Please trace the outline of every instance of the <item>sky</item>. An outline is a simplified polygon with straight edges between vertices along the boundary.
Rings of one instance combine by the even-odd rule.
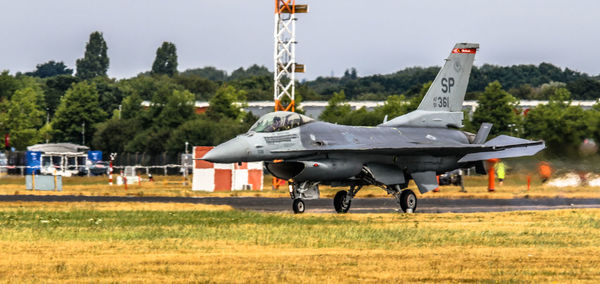
[[[342,75],[345,69],[355,67],[360,76],[391,73],[412,66],[440,66],[455,42],[478,42],[481,46],[474,65],[490,64],[501,65],[549,63],[594,75],[600,74],[600,37],[598,31],[600,27],[600,1],[592,0],[557,1],[553,0],[463,0],[459,1],[347,0],[298,0],[296,4],[309,4],[309,14],[298,14],[296,29],[297,42],[296,53],[297,61],[306,65],[306,73],[299,75],[298,79],[313,79],[319,76]],[[84,49],[90,33],[97,30],[102,32],[107,43],[110,62],[109,77],[128,78],[150,69],[157,49],[164,40],[177,45],[179,71],[211,65],[230,72],[238,68],[258,64],[273,69],[274,0],[196,0],[192,1],[172,0],[52,0],[0,0],[0,70],[8,70],[12,73],[32,71],[36,65],[50,60],[61,61],[74,70],[76,59],[83,57]]]

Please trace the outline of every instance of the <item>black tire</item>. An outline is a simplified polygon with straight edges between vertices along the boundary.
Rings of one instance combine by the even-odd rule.
[[[401,192],[400,201],[400,206],[402,210],[402,211],[406,213],[411,208],[411,212],[415,212],[417,207],[417,198],[413,191],[406,189],[408,190],[404,190]]]
[[[303,200],[301,199],[294,199],[292,206],[293,210],[293,211],[295,214],[299,214],[304,213],[305,209],[305,204]]]
[[[344,206],[343,202],[347,195],[347,192],[342,190],[337,192],[334,198],[333,203],[335,210],[338,213],[346,213],[350,210],[351,200],[350,203],[349,201],[347,206]]]

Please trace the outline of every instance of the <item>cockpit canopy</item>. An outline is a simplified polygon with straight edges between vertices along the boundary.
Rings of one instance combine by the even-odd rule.
[[[275,132],[287,130],[294,128],[313,121],[312,118],[293,112],[279,111],[275,112],[269,113],[263,116],[250,128],[249,132]]]

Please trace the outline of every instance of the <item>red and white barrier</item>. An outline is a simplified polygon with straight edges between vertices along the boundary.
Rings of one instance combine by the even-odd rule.
[[[233,178],[232,185],[232,190],[241,190],[245,189],[258,190],[262,190],[263,184],[263,162],[249,162],[251,163],[234,164]]]
[[[192,184],[192,190],[197,191],[227,191],[248,189],[257,190],[262,190],[263,184],[263,162],[242,163],[241,165],[235,164],[229,164],[211,163],[206,161],[198,160],[214,147],[204,146],[195,146],[193,152],[194,166]]]

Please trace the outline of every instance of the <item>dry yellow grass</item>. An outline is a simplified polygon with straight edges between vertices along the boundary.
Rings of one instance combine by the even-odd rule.
[[[0,278],[4,282],[63,282],[70,283],[93,282],[176,282],[246,283],[399,282],[554,282],[581,282],[598,283],[600,279],[600,213],[599,209],[461,214],[399,214],[299,215],[228,211],[198,211],[197,205],[133,204],[114,204],[92,205],[83,203],[71,204],[40,204],[24,207],[17,203],[0,204]]]
[[[283,186],[278,190],[272,190],[271,182],[272,178],[267,175],[264,180],[264,189],[260,191],[208,192],[191,191],[190,180],[187,186],[183,186],[183,178],[179,176],[155,176],[155,182],[142,182],[142,185],[129,185],[126,191],[123,186],[109,186],[107,177],[78,177],[64,178],[63,192],[45,191],[25,191],[24,178],[19,176],[6,176],[0,177],[0,194],[72,195],[113,196],[218,196],[222,197],[233,196],[289,197],[287,186]],[[587,186],[579,187],[551,187],[540,184],[539,180],[533,176],[531,188],[527,190],[526,182],[527,176],[523,174],[510,174],[507,178],[503,186],[496,185],[496,192],[491,193],[487,191],[487,176],[470,176],[465,178],[465,188],[467,192],[460,192],[460,188],[456,186],[442,186],[440,192],[431,192],[418,196],[422,198],[483,198],[487,199],[494,198],[553,198],[557,197],[572,198],[600,198],[600,188]],[[389,197],[385,191],[377,187],[370,186],[362,189],[358,194],[358,198],[371,197]],[[336,192],[344,188],[333,188],[326,186],[320,186],[322,196],[332,198]],[[409,188],[416,189],[415,185],[411,182]]]
[[[19,210],[35,210],[58,211],[81,210],[106,211],[123,210],[142,210],[165,211],[187,211],[191,210],[214,211],[222,211],[233,210],[232,206],[224,205],[194,204],[186,203],[159,203],[137,202],[28,202],[17,201],[13,202],[4,202],[0,203],[0,212]]]
[[[444,247],[433,250],[425,248],[405,248],[400,251],[380,250],[312,249],[283,248],[233,244],[225,242],[209,242],[164,240],[159,243],[146,241],[136,242],[125,242],[119,241],[104,243],[78,241],[74,242],[31,243],[27,242],[0,242],[1,246],[6,249],[0,260],[0,275],[5,282],[49,282],[74,283],[91,282],[176,283],[199,282],[222,283],[328,283],[341,282],[354,283],[361,282],[378,283],[427,282],[431,283],[448,282],[551,282],[555,283],[574,282],[598,283],[599,279],[600,252],[598,248],[553,249],[466,247]],[[182,248],[177,250],[160,248],[166,243]]]

